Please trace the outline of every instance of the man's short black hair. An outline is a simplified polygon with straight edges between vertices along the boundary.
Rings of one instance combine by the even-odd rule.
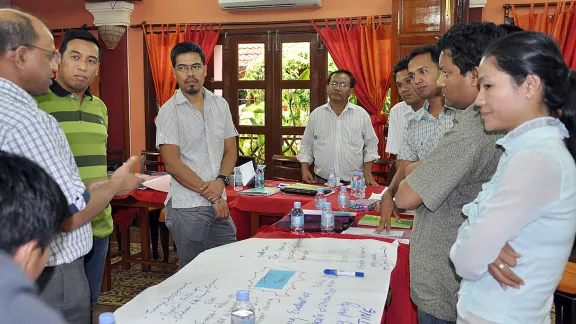
[[[356,80],[351,72],[347,70],[343,69],[339,69],[329,74],[327,81],[327,84],[329,84],[331,79],[333,75],[338,74],[345,74],[349,76],[350,80],[350,88],[353,89],[356,83]]]
[[[430,54],[432,61],[436,64],[440,63],[439,62],[439,58],[440,52],[435,44],[429,44],[419,48],[414,49],[407,57],[407,62],[409,62],[415,57],[424,54]]]
[[[70,29],[64,33],[62,41],[59,47],[59,52],[63,54],[66,50],[69,42],[73,40],[78,39],[90,42],[94,44],[98,47],[99,55],[98,60],[101,61],[102,55],[102,49],[98,41],[94,35],[87,30],[83,29]]]
[[[196,53],[200,56],[202,64],[204,65],[206,64],[205,60],[205,56],[203,51],[201,47],[197,44],[193,42],[182,42],[175,45],[172,49],[170,55],[171,62],[174,68],[176,65],[176,56],[187,53]]]
[[[503,29],[505,34],[507,35],[511,33],[524,31],[524,29],[513,24],[500,24],[499,27]]]
[[[39,36],[33,26],[30,18],[26,15],[14,10],[14,16],[6,19],[0,19],[0,56],[5,55],[8,50],[27,44],[32,45],[37,42]]]
[[[0,251],[13,255],[19,247],[31,241],[36,240],[39,247],[43,249],[49,246],[53,238],[59,231],[61,225],[70,215],[67,200],[57,183],[40,166],[26,158],[0,151]]]
[[[408,68],[408,61],[409,63],[408,57],[404,57],[399,60],[398,61],[394,67],[393,69],[394,77],[394,81],[395,83],[397,73],[401,71],[409,69]]]
[[[490,43],[499,38],[505,35],[503,29],[491,22],[473,22],[466,24],[459,24],[455,25],[438,39],[437,43],[437,47],[452,59],[453,63],[459,68],[462,75],[478,67],[482,58],[484,52]]]

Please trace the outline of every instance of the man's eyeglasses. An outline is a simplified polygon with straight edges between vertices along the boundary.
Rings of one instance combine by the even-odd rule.
[[[35,46],[31,44],[22,44],[21,46],[25,46],[25,47],[38,49],[48,53],[48,58],[53,61],[58,62],[60,61],[61,57],[61,53],[54,50],[55,51],[45,49],[40,47]],[[10,51],[15,51],[19,46],[18,46],[10,48]]]
[[[342,88],[346,88],[350,86],[346,83],[344,82],[336,82],[334,81],[329,83],[330,86],[335,88],[336,87]]]
[[[189,66],[187,65],[178,65],[176,68],[177,71],[182,73],[186,73],[189,71],[196,72],[203,68],[204,66],[203,64],[197,63]]]

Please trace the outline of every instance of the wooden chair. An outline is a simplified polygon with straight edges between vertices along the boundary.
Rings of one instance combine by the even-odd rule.
[[[279,155],[273,155],[272,159],[273,163],[272,168],[272,179],[280,181],[301,181],[301,170],[300,163],[296,157]]]
[[[151,174],[155,172],[165,172],[164,164],[161,158],[160,152],[156,151],[154,152],[142,151],[141,154],[140,168],[140,172],[144,174]]]
[[[152,256],[155,261],[159,258],[158,249],[158,232],[160,229],[160,238],[164,254],[163,262],[168,262],[168,257],[169,245],[168,247],[169,232],[165,224],[165,221],[160,221],[161,216],[164,212],[164,209],[150,209],[150,230],[152,250]],[[151,174],[155,172],[165,172],[164,164],[161,158],[160,152],[156,151],[152,152],[146,151],[142,151],[140,165],[142,174]]]
[[[386,186],[388,186],[392,180],[394,175],[396,171],[395,166],[395,159],[379,159],[374,162],[374,166],[372,172],[379,184]]]

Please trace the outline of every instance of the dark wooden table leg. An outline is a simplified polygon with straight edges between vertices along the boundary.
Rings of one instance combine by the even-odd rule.
[[[260,214],[256,212],[251,212],[251,237],[255,235],[258,231],[260,226]]]
[[[130,243],[130,227],[128,226],[127,228],[119,230],[121,231],[121,249],[120,253],[122,258],[121,264],[122,262],[122,269],[126,270],[130,269],[131,265],[129,261],[130,256],[131,258]]]
[[[140,222],[140,234],[141,242],[142,260],[146,261],[150,261],[150,234],[149,209],[146,207],[142,207],[139,212]],[[150,270],[150,266],[142,264],[142,272],[147,272]]]
[[[159,223],[160,232],[160,236],[163,254],[163,262],[168,263],[169,259],[169,231],[165,223],[161,222],[162,223]]]
[[[160,212],[154,211],[150,213],[149,214],[150,234],[151,238],[152,250],[152,257],[154,260],[158,260],[159,256],[158,251],[158,237],[159,217],[159,213]]]

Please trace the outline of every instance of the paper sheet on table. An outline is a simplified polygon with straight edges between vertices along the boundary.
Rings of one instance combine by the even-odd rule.
[[[387,235],[384,230],[382,232],[378,234],[374,233],[374,228],[349,227],[347,230],[342,232],[342,234],[359,235],[372,236],[386,238],[393,238],[398,239],[402,237],[404,233],[404,231],[399,231],[391,230]]]
[[[383,196],[388,188],[385,188],[380,194],[374,193],[373,192],[369,198],[370,199],[374,199],[380,201],[382,196]]]
[[[143,186],[149,188],[159,191],[164,192],[169,192],[170,186],[171,176],[168,174],[160,176],[153,176],[152,179],[146,181],[142,183]]]
[[[240,170],[242,174],[243,186],[247,186],[250,181],[255,177],[255,172],[253,163],[251,161],[243,164],[239,166]]]
[[[250,239],[208,250],[174,275],[158,285],[150,287],[115,312],[116,321],[123,324],[174,323],[230,323],[230,311],[235,301],[236,290],[250,289],[250,300],[255,306],[256,323],[381,323],[392,271],[396,265],[397,255],[397,244],[371,240],[351,240],[327,238],[305,239]],[[364,278],[324,275],[324,269],[333,269],[364,272]]]

